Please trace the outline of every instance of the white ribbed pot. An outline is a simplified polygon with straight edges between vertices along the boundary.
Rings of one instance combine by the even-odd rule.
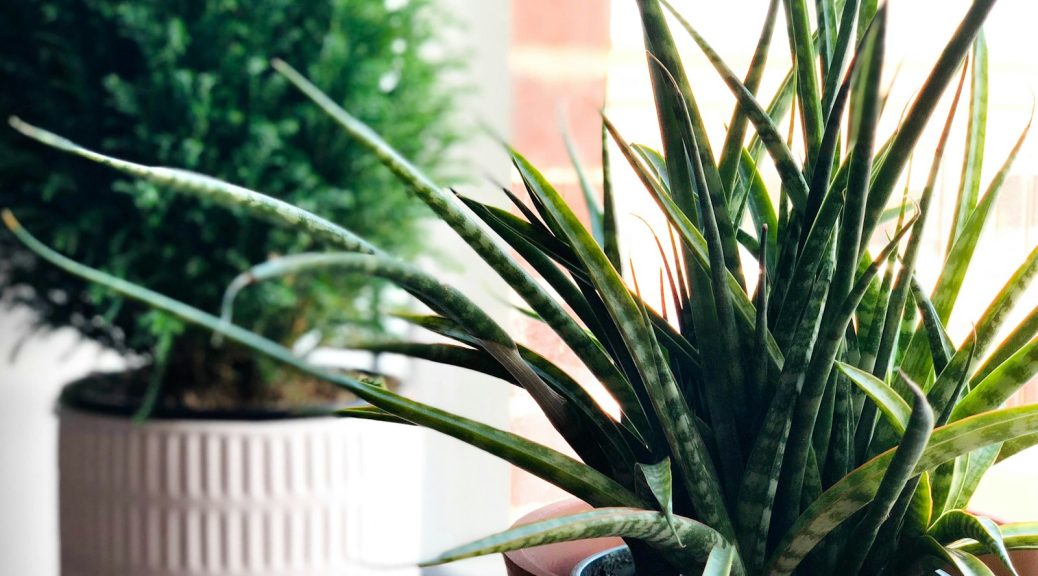
[[[359,488],[363,454],[359,428],[332,418],[305,418],[268,421],[154,420],[135,425],[129,418],[104,416],[69,408],[61,408],[59,441],[61,562],[63,576],[310,576],[367,574],[355,561],[364,557],[362,546],[365,508],[377,510]]]

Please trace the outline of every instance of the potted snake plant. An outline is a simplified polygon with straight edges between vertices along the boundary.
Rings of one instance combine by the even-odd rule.
[[[963,510],[985,469],[1038,441],[1038,406],[999,408],[1038,371],[1035,310],[998,342],[1005,319],[1038,269],[1038,249],[1030,253],[961,343],[950,340],[945,329],[979,238],[1024,135],[983,192],[979,178],[987,92],[981,28],[995,0],[974,0],[892,134],[880,132],[883,76],[887,11],[873,2],[820,0],[818,26],[813,29],[805,0],[772,1],[750,71],[742,78],[730,69],[699,32],[664,0],[638,0],[663,149],[630,144],[607,118],[602,135],[617,150],[602,163],[635,171],[643,189],[618,191],[605,179],[602,206],[594,208],[587,228],[546,178],[518,152],[509,150],[530,201],[508,192],[513,211],[478,202],[438,185],[292,67],[277,60],[273,66],[400,179],[512,286],[534,317],[550,327],[610,393],[620,411],[616,418],[551,361],[521,343],[458,289],[372,245],[335,223],[244,187],[181,170],[143,165],[105,155],[15,119],[14,127],[33,139],[167,189],[230,204],[315,239],[325,250],[288,255],[255,265],[229,287],[223,314],[204,310],[74,261],[45,246],[5,211],[6,226],[30,249],[59,268],[195,324],[294,368],[351,390],[371,405],[341,415],[429,427],[491,453],[571,493],[594,509],[517,527],[446,552],[426,565],[547,544],[607,536],[623,538],[627,546],[590,574],[708,575],[927,574],[947,568],[971,575],[991,574],[982,556],[1016,574],[1009,551],[1038,545],[1038,525],[1001,525]],[[255,285],[329,271],[388,278],[430,309],[410,321],[447,339],[445,343],[373,342],[364,346],[485,372],[522,388],[533,397],[579,458],[312,365],[285,347],[236,325],[230,314],[237,294]],[[970,115],[959,213],[936,288],[925,290],[914,273],[953,119],[968,98]],[[669,230],[660,233],[663,293],[642,293],[637,277],[660,272],[624,265],[613,200],[619,194],[642,194],[666,215]],[[737,102],[724,142],[710,142],[672,36],[668,11],[711,62]],[[757,93],[779,10],[783,8],[795,67],[768,105]],[[897,194],[897,185],[913,152],[934,160],[919,198]],[[916,146],[942,98],[952,101],[935,151]],[[793,138],[804,151],[799,159],[780,124],[796,110]],[[776,169],[780,185],[770,190],[761,172],[768,163]]]

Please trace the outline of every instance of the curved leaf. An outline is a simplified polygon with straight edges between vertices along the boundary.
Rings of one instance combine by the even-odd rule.
[[[690,562],[705,562],[715,548],[724,545],[724,540],[715,530],[694,520],[678,516],[674,520],[674,526],[684,544],[679,546],[665,516],[660,512],[626,508],[603,508],[588,512],[521,525],[445,552],[434,559],[423,562],[419,566],[426,567],[444,564],[464,559],[544,545],[592,538],[615,537],[638,539],[649,543],[660,549],[669,551]]]
[[[900,436],[904,433],[912,411],[911,408],[899,394],[884,382],[871,374],[843,362],[836,362],[837,368],[865,393],[884,414]]]
[[[1038,549],[1038,522],[1022,522],[1005,524],[999,526],[1004,546],[1009,550],[1017,550]],[[975,554],[984,553],[987,549],[984,544],[978,542],[974,543],[964,543],[954,546],[967,552]]]
[[[10,212],[4,211],[2,215],[5,224],[24,245],[48,262],[70,273],[212,331],[255,351],[294,368],[347,389],[369,403],[398,417],[438,431],[493,454],[558,486],[593,505],[602,506],[620,505],[644,507],[645,502],[610,478],[592,468],[556,451],[518,436],[442,410],[413,401],[381,388],[359,382],[343,375],[331,373],[307,363],[282,346],[237,326],[227,324],[216,317],[171,298],[73,261],[46,247],[21,227]]]
[[[789,575],[823,537],[871,501],[875,494],[880,480],[896,449],[891,449],[858,468],[824,493],[803,513],[794,526],[779,544],[771,560],[767,574],[774,576]],[[942,463],[982,447],[1027,435],[1038,426],[1038,406],[1026,406],[989,412],[961,420],[935,430],[916,467],[916,474],[929,470]]]
[[[707,42],[673,6],[665,0],[661,0],[700,48],[736,97],[745,114],[754,125],[761,141],[773,159],[783,184],[792,198],[796,206],[804,206],[808,196],[808,186],[803,174],[782,136],[770,117],[753,95]],[[820,141],[821,129],[817,134]]]
[[[728,545],[722,544],[714,547],[710,553],[701,576],[727,576],[732,573],[735,556],[735,549]]]
[[[965,538],[973,539],[985,547],[987,552],[996,555],[1006,568],[1014,575],[1018,574],[1010,558],[1003,540],[1002,534],[997,524],[988,518],[980,517],[961,510],[951,510],[940,516],[927,533],[944,546]]]
[[[123,173],[158,185],[167,187],[174,191],[214,202],[227,207],[244,209],[255,216],[282,226],[302,230],[326,244],[343,250],[376,254],[377,249],[351,232],[323,218],[280,200],[246,188],[225,182],[199,173],[173,168],[143,165],[108,156],[80,146],[62,137],[24,122],[16,117],[10,117],[10,125],[26,136],[46,145],[87,159],[109,167]]]
[[[272,66],[315,103],[361,144],[437,214],[440,219],[449,226],[528,303],[576,354],[598,378],[607,384],[610,390],[630,390],[630,384],[603,350],[583,329],[533,278],[484,227],[481,223],[465,211],[461,202],[450,192],[438,186],[403,157],[365,124],[349,114],[297,71],[283,61],[273,60]],[[631,389],[629,394],[618,395],[616,399],[625,414],[643,434],[647,430],[647,418],[641,406],[634,401],[635,394]]]
[[[1031,381],[1038,372],[1038,338],[1034,338],[1004,362],[967,394],[960,403],[955,406],[951,414],[952,421],[998,407],[1006,401],[1019,389]]]
[[[896,449],[877,489],[875,496],[866,511],[864,516],[852,533],[848,541],[853,543],[845,548],[840,570],[841,574],[857,574],[862,566],[869,551],[872,547],[883,523],[887,518],[910,477],[915,475],[914,469],[926,446],[934,425],[934,415],[922,390],[914,385],[909,385],[914,397],[913,409],[901,443]]]

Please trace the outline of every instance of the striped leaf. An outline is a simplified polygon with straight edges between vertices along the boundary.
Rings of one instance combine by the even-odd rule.
[[[673,508],[673,484],[670,459],[666,458],[654,464],[638,464],[638,468],[641,474],[660,507],[668,523],[672,529],[679,545],[683,545],[676,527]]]
[[[753,124],[762,142],[774,161],[785,188],[794,200],[795,205],[802,206],[806,203],[808,188],[803,173],[771,118],[748,89],[699,33],[694,27],[665,0],[661,0],[700,48],[736,97],[745,114]],[[821,137],[821,130],[819,130],[819,142]]]
[[[607,384],[610,390],[630,390],[630,385],[598,344],[590,339],[581,327],[486,230],[481,223],[466,212],[461,203],[451,192],[436,185],[361,121],[349,114],[289,65],[276,59],[271,65],[322,109],[398,178],[448,225],[529,304],[577,355],[597,377]],[[634,395],[632,391],[616,397],[624,413],[643,434],[648,430],[647,419],[640,405],[633,401]]]
[[[911,477],[933,431],[934,415],[922,390],[912,384],[910,388],[914,396],[913,408],[901,444],[897,447],[878,487],[873,500],[869,505],[864,516],[855,528],[849,540],[853,545],[846,547],[841,564],[840,573],[857,575],[879,532],[883,522],[887,519],[897,499]]]
[[[970,215],[976,207],[979,199],[986,136],[989,86],[988,61],[988,49],[982,28],[977,34],[972,50],[971,80],[970,101],[966,141],[958,195],[953,216],[948,245],[949,251],[964,228]]]
[[[232,208],[240,208],[255,216],[282,226],[304,231],[328,246],[342,250],[376,254],[377,249],[351,232],[325,219],[280,200],[249,189],[194,172],[173,168],[142,165],[108,156],[82,147],[62,137],[12,117],[9,122],[16,130],[29,137],[53,148],[83,157],[123,173],[177,192],[193,196]]]
[[[1010,169],[1025,141],[1031,125],[1029,121],[1007,158],[990,184],[983,198],[974,210],[970,212],[968,219],[950,250],[943,269],[935,287],[932,298],[939,316],[945,324],[949,318],[982,232],[989,219],[994,203],[998,197]]]
[[[1038,549],[1038,522],[1007,523],[998,527],[1002,537],[1003,545],[1009,550],[1019,550]],[[978,540],[977,542],[967,542],[954,546],[972,554],[980,554],[987,551],[987,546]]]
[[[766,573],[772,576],[789,575],[823,537],[871,501],[876,493],[879,482],[897,448],[888,451],[858,468],[824,493],[803,513],[789,533],[784,536],[770,562]],[[1038,405],[993,411],[961,420],[935,430],[915,469],[916,474],[932,469],[942,463],[985,446],[1002,442],[1029,434],[1038,424]]]
[[[843,362],[837,362],[836,367],[865,393],[876,405],[880,409],[897,432],[899,436],[903,435],[908,424],[912,409],[902,397],[888,385],[871,374]]]
[[[46,247],[21,227],[10,212],[4,211],[3,222],[24,245],[50,263],[72,274],[110,289],[128,298],[139,301],[195,325],[221,334],[228,339],[293,368],[347,389],[374,406],[398,417],[441,432],[499,457],[566,490],[579,498],[598,506],[623,506],[644,507],[646,503],[613,480],[590,467],[558,452],[518,436],[424,404],[412,401],[387,390],[318,368],[297,357],[289,350],[269,340],[236,326],[227,324],[216,317],[163,295],[72,261]]]
[[[715,530],[694,520],[682,517],[675,517],[675,528],[680,535],[684,546],[677,546],[666,517],[661,512],[625,508],[604,508],[588,512],[522,525],[447,551],[432,560],[421,563],[421,567],[429,567],[465,559],[537,546],[583,539],[615,536],[640,540],[672,553],[680,558],[693,563],[706,562],[714,548],[724,545],[724,540]]]
[[[956,568],[962,576],[995,576],[989,567],[982,561],[972,554],[958,549],[943,546],[931,537],[927,536],[923,540],[927,542],[932,554],[946,561]]]
[[[909,158],[932,114],[937,108],[934,104],[945,90],[970,48],[974,39],[997,0],[974,0],[955,32],[950,38],[926,80],[917,92],[914,100],[901,121],[884,160],[873,180],[866,210],[862,236],[863,242],[870,237]]]

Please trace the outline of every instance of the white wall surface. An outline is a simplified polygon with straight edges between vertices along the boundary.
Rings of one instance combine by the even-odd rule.
[[[0,510],[5,511],[0,516],[0,575],[53,576],[58,573],[57,504],[57,423],[53,409],[58,392],[63,384],[94,370],[115,369],[120,365],[118,358],[80,340],[74,332],[65,330],[32,339],[23,346],[17,356],[12,359],[11,354],[25,333],[31,316],[25,310],[0,310]]]

